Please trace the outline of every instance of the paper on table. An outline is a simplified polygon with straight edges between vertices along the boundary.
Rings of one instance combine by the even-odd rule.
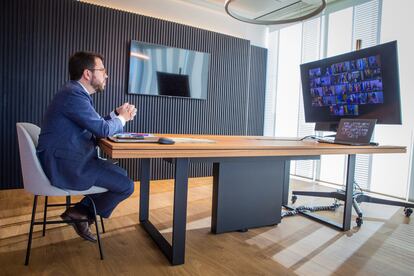
[[[214,140],[204,139],[189,138],[173,137],[167,137],[173,140],[177,143],[215,143],[215,141]]]

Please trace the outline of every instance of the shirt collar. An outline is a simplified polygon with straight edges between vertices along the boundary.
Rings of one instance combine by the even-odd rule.
[[[90,94],[87,90],[83,85],[81,82],[77,81],[81,86],[84,90],[85,94],[86,92],[89,97],[90,95]]]

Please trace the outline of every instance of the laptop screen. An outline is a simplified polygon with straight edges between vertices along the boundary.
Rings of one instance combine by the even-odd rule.
[[[341,119],[338,128],[337,133],[335,137],[335,142],[343,142],[355,145],[369,145],[375,125],[377,120],[375,119]]]

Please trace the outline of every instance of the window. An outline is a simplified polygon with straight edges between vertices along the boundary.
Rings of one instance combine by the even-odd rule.
[[[268,92],[267,97],[265,119],[265,135],[270,135],[288,137],[302,137],[307,135],[314,134],[314,124],[305,123],[300,83],[299,64],[322,58],[348,52],[355,49],[356,40],[361,39],[363,48],[372,46],[379,43],[381,0],[372,0],[370,1],[350,1],[335,3],[329,6],[321,16],[271,32],[269,38]],[[321,161],[300,161],[292,162],[291,169],[291,174],[308,178],[342,185],[345,181],[346,163],[346,157],[342,155],[322,156]],[[375,158],[370,155],[357,155],[355,179],[362,188],[371,189],[371,172]]]

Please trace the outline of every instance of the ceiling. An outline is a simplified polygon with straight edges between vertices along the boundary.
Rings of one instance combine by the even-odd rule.
[[[250,0],[236,0],[229,6],[232,11],[244,17],[252,19],[269,20],[276,20],[292,18],[292,17],[299,16],[307,11],[311,6],[320,4],[321,0]],[[180,0],[187,2],[214,10],[224,12],[224,5],[227,0]],[[328,5],[334,2],[341,1],[339,0],[327,0]]]

